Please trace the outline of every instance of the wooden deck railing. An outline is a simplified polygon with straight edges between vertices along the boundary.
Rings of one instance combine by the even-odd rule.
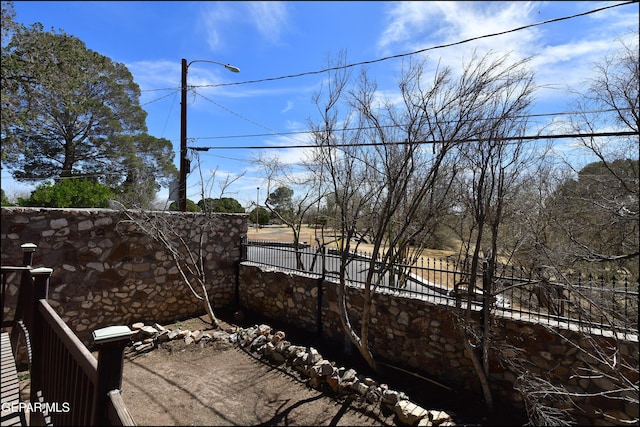
[[[122,381],[123,355],[125,346],[130,342],[131,332],[127,326],[114,326],[97,330],[93,332],[94,343],[98,351],[97,360],[47,302],[49,281],[53,269],[47,268],[31,268],[31,261],[35,245],[27,244],[23,246],[23,267],[2,267],[3,282],[2,287],[4,305],[7,277],[11,274],[19,274],[21,278],[14,319],[1,325],[11,327],[11,345],[14,351],[14,360],[20,357],[18,350],[21,336],[26,349],[30,373],[29,425],[107,425],[130,426],[135,424],[122,399],[120,392]]]

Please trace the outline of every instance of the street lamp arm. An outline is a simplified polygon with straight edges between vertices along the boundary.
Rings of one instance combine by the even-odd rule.
[[[201,62],[212,63],[224,66],[227,70],[237,73],[241,71],[238,67],[228,64],[221,63],[216,61],[208,60],[193,60],[186,64],[187,68],[193,63],[197,62]]]

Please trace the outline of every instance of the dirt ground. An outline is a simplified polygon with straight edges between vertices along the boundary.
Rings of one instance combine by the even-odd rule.
[[[400,425],[395,414],[383,406],[370,404],[337,396],[328,389],[318,390],[310,388],[296,371],[285,366],[275,367],[258,356],[221,340],[214,340],[208,345],[185,344],[183,340],[175,340],[141,355],[126,350],[123,371],[122,396],[137,426],[185,426],[189,425],[216,426],[387,426]],[[266,322],[276,330],[286,331],[288,340],[297,345],[314,346],[327,360],[336,361],[337,365],[354,369],[359,373],[370,375],[379,382],[388,384],[391,389],[406,393],[411,401],[426,409],[443,410],[451,416],[456,425],[475,426],[511,426],[524,425],[527,419],[518,411],[502,407],[491,414],[485,413],[480,396],[472,396],[458,390],[445,390],[421,379],[391,371],[384,377],[371,375],[357,355],[339,357],[343,350],[329,347],[306,334]],[[170,328],[211,331],[210,326],[203,316],[163,325]],[[229,314],[218,313],[223,328],[246,327],[260,323],[251,318],[236,323]],[[29,392],[28,372],[19,372],[22,400],[28,400]]]
[[[283,226],[268,226],[256,229],[250,225],[247,232],[247,236],[249,240],[277,241],[282,242],[293,242],[293,234],[289,227]],[[425,249],[420,253],[423,258],[429,258],[444,259],[457,253],[453,250]],[[315,229],[307,226],[302,226],[300,233],[300,240],[303,242],[314,242],[316,238],[321,238],[320,230]],[[357,251],[362,252],[372,251],[373,246],[372,244],[362,242],[358,244]],[[331,246],[336,244],[330,231],[325,231],[324,239],[327,244]]]
[[[316,390],[308,387],[305,381],[296,371],[284,365],[276,367],[255,354],[219,340],[205,346],[191,344],[187,347],[182,340],[177,340],[142,355],[125,354],[122,391],[124,399],[137,425],[278,426],[392,426],[401,425],[392,411],[382,405],[347,399],[336,395],[329,389]],[[357,355],[340,356],[342,349],[331,348],[302,332],[264,321],[275,330],[283,330],[291,344],[313,346],[328,360],[335,361],[337,365],[355,370],[408,395],[411,401],[427,409],[443,410],[451,416],[456,425],[477,426],[523,425],[526,421],[522,414],[508,408],[499,408],[492,414],[485,413],[480,396],[471,396],[458,390],[446,390],[417,378],[397,372],[389,372],[383,378],[371,373]],[[224,328],[247,327],[261,323],[258,319],[247,319],[237,323],[230,314],[218,313],[221,324]],[[162,326],[194,330],[207,330],[206,316]]]
[[[161,347],[141,355],[125,354],[122,391],[123,397],[137,425],[159,425],[256,426],[261,425],[284,426],[395,426],[394,414],[375,405],[341,399],[308,387],[295,371],[285,366],[277,367],[259,359],[257,355],[219,340],[207,345],[191,344],[187,346],[182,339],[164,343]],[[207,325],[200,317],[178,323],[182,329],[205,329]],[[172,328],[178,325],[164,325]]]

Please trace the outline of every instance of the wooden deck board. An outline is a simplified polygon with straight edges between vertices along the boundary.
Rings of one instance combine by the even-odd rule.
[[[1,335],[0,347],[1,357],[0,369],[1,375],[1,387],[0,398],[2,406],[0,421],[0,425],[5,426],[27,426],[24,409],[19,407],[20,397],[20,390],[15,361],[9,337],[9,333],[3,332]]]

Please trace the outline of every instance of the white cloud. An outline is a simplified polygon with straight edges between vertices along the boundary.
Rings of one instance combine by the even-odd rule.
[[[389,13],[389,24],[383,33],[378,43],[380,48],[397,49],[397,45],[412,46],[416,49],[469,39],[485,35],[504,31],[530,23],[529,14],[535,4],[528,2],[498,2],[494,3],[480,2],[439,2],[393,2]],[[471,44],[486,47],[500,43],[501,50],[509,50],[509,45],[526,43],[534,30],[505,35],[485,41],[480,40]]]
[[[637,12],[626,8],[616,8],[563,22],[568,30],[559,37],[554,33],[561,27],[554,23],[520,30],[497,36],[484,38],[446,48],[429,50],[424,53],[431,58],[431,66],[435,66],[436,62],[455,71],[470,60],[473,48],[481,56],[490,50],[501,55],[509,53],[512,62],[528,57],[533,57],[530,64],[536,74],[536,83],[544,88],[536,94],[538,101],[551,101],[565,98],[567,87],[575,87],[592,75],[594,62],[602,59],[614,41],[615,36],[625,36],[624,29],[630,27],[637,28]],[[543,21],[537,13],[546,6],[544,2],[391,2],[387,12],[387,25],[378,40],[378,46],[385,54],[415,51],[515,29]],[[566,15],[598,8],[604,4],[585,4],[581,7],[569,7]],[[432,72],[433,68],[427,68],[427,73]],[[593,30],[584,30],[591,27],[596,24]]]
[[[178,88],[180,81],[180,69],[181,65],[179,60],[175,61],[169,61],[165,60],[159,61],[147,61],[128,62],[126,65],[134,77],[135,82],[139,85],[142,90],[156,88]],[[155,93],[153,97],[158,96]]]
[[[293,107],[293,102],[289,101],[287,101],[286,105],[281,111],[282,113],[286,113],[286,112],[291,110]]]
[[[264,141],[264,145],[271,147],[284,147],[294,145],[298,146],[301,145],[309,144],[311,148],[290,148],[270,149],[265,152],[270,156],[275,156],[282,165],[299,166],[305,161],[309,159],[313,151],[310,140],[310,134],[304,134],[302,135],[294,135],[293,139],[286,135],[281,135],[272,137],[268,140]]]
[[[233,3],[222,2],[208,3],[203,9],[201,15],[201,20],[205,29],[207,42],[212,51],[216,51],[223,47],[224,41],[220,36],[220,32],[228,22],[232,22],[237,19],[236,8]]]
[[[283,31],[287,26],[287,16],[286,3],[282,2],[261,1],[259,2],[247,2],[245,4],[248,9],[248,15],[262,37],[274,43],[278,42]]]
[[[288,15],[285,2],[216,2],[204,5],[201,15],[201,20],[205,30],[208,44],[212,51],[218,51],[224,48],[228,41],[222,36],[226,33],[233,34],[234,29],[247,25],[254,28],[262,39],[274,44],[280,41],[283,33],[288,26],[287,21]]]
[[[611,46],[611,40],[597,40],[593,41],[577,41],[573,43],[561,44],[542,48],[537,56],[533,58],[532,65],[536,70],[538,83],[543,85],[549,82],[561,82],[565,85],[564,90],[569,86],[574,87],[588,78],[592,75],[594,62],[602,60],[606,52]]]

